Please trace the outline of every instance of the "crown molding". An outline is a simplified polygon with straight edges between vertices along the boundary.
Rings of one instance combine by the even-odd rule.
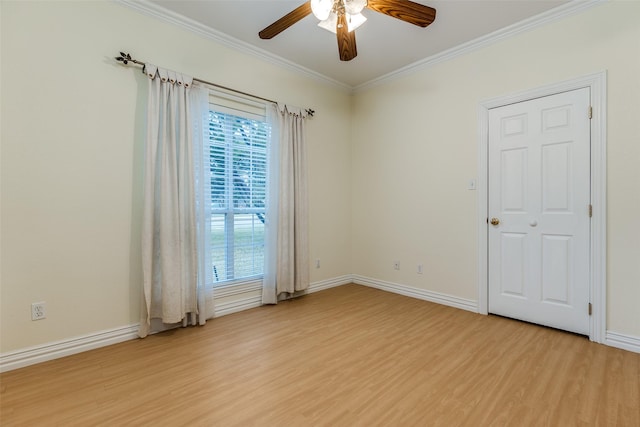
[[[609,0],[574,0],[570,2],[498,30],[413,63],[389,73],[354,87],[352,91],[357,92],[374,87],[423,70],[439,63],[444,62],[469,53],[514,36],[543,26],[552,22],[580,13],[593,7],[611,1]]]
[[[218,43],[233,50],[241,52],[275,65],[307,76],[340,89],[354,93],[375,87],[415,73],[435,65],[469,53],[514,36],[540,27],[550,23],[582,12],[596,6],[609,2],[611,0],[575,0],[524,20],[418,61],[359,85],[353,86],[343,83],[233,37],[146,0],[110,0],[116,3],[127,7],[143,14],[177,26]]]
[[[143,14],[177,26],[208,39],[212,40],[224,46],[239,52],[244,53],[280,67],[305,75],[314,79],[331,85],[343,90],[352,91],[352,86],[338,81],[288,60],[223,33],[205,25],[146,0],[110,0],[116,3],[134,10]]]

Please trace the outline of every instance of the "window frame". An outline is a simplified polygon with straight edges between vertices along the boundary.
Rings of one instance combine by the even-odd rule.
[[[252,121],[257,121],[265,126],[265,182],[264,187],[265,207],[243,207],[235,208],[234,189],[234,168],[225,166],[234,164],[234,145],[230,143],[224,143],[224,157],[225,171],[224,198],[226,202],[224,208],[214,207],[213,200],[210,200],[209,215],[209,226],[206,234],[203,238],[208,246],[206,267],[210,272],[210,280],[206,285],[216,290],[225,289],[236,286],[242,286],[262,280],[264,273],[264,265],[259,273],[240,277],[236,277],[236,268],[235,264],[237,244],[234,237],[237,231],[235,227],[236,216],[249,214],[256,217],[252,221],[258,220],[266,224],[258,215],[262,214],[266,219],[266,200],[268,192],[269,148],[271,143],[271,128],[266,116],[267,104],[245,99],[226,93],[220,93],[210,90],[208,113],[221,114],[226,117],[231,116]],[[225,266],[224,277],[216,279],[217,273],[214,269],[213,254],[217,248],[213,244],[213,223],[215,215],[222,215],[224,223],[224,262]],[[211,170],[211,149],[215,146],[213,137],[209,134],[205,141],[205,150],[207,154],[203,160],[206,169]],[[207,186],[209,194],[213,193],[213,188],[210,176]],[[263,239],[263,257],[265,247]],[[255,246],[252,253],[255,258]],[[207,122],[211,125],[211,117]]]

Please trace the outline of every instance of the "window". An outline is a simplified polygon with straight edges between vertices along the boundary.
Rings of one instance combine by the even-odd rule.
[[[270,128],[264,116],[264,106],[233,102],[227,99],[212,98],[209,115],[208,164],[210,175],[211,214],[210,257],[213,286],[263,275],[264,257],[265,205],[267,193],[267,150],[270,133]]]

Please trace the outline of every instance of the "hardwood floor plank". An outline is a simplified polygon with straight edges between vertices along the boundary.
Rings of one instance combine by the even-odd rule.
[[[139,426],[417,426],[434,425],[489,426],[493,425],[640,426],[640,355],[593,343],[580,336],[495,316],[485,316],[356,285],[345,285],[272,306],[262,307],[218,318],[201,327],[179,329],[0,374],[0,423],[4,426]]]

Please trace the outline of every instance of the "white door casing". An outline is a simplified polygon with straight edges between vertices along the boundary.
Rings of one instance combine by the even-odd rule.
[[[589,87],[495,108],[489,111],[489,219],[489,312],[583,334],[589,334],[589,263],[590,146]]]
[[[480,314],[488,314],[488,234],[490,226],[488,222],[488,145],[489,111],[494,108],[582,88],[589,88],[591,93],[592,119],[590,123],[591,133],[591,144],[590,159],[591,167],[590,186],[593,211],[590,228],[590,266],[589,277],[592,314],[589,318],[589,338],[594,342],[608,343],[606,335],[606,120],[606,70],[598,73],[484,100],[479,103],[478,152],[478,183],[477,187],[478,207],[477,215],[478,237],[478,298],[477,309]]]

